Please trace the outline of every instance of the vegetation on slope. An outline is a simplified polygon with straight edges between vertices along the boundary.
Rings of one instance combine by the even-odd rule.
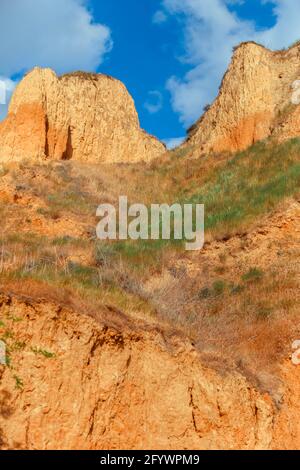
[[[214,155],[195,160],[177,150],[170,152],[167,160],[146,164],[93,167],[70,162],[34,165],[24,162],[18,166],[2,168],[0,182],[6,187],[14,186],[13,194],[1,198],[0,210],[3,222],[0,244],[0,267],[2,284],[30,293],[54,294],[60,299],[76,299],[82,310],[96,309],[103,305],[111,305],[135,317],[153,319],[183,330],[202,350],[209,351],[215,348],[216,337],[219,338],[218,351],[239,361],[243,357],[252,357],[257,364],[272,360],[282,349],[282,345],[295,329],[299,287],[297,279],[297,247],[287,248],[270,239],[270,250],[276,254],[266,261],[257,251],[253,259],[242,258],[249,243],[246,236],[266,217],[299,194],[300,172],[300,139],[294,139],[277,146],[271,141],[260,142],[249,149],[234,155]],[[192,255],[185,253],[183,244],[176,241],[101,242],[95,238],[96,210],[99,203],[108,202],[117,205],[119,194],[127,194],[130,203],[142,202],[149,206],[153,203],[204,203],[206,211],[206,239],[209,244],[221,242],[215,251],[202,251],[192,273],[187,269]],[[253,324],[257,333],[253,338]]]

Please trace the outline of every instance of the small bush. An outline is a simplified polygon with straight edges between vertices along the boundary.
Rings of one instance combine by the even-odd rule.
[[[263,276],[263,272],[260,269],[256,268],[251,268],[247,273],[242,276],[242,280],[246,282],[255,282],[261,280]]]
[[[216,281],[215,281],[213,285],[213,292],[215,296],[221,296],[224,292],[226,287],[226,283],[224,281],[220,280]]]
[[[20,378],[16,375],[13,376],[13,377],[15,380],[15,385],[16,389],[21,390],[23,390],[24,386],[22,379]]]
[[[213,283],[212,288],[204,287],[198,294],[199,299],[206,299],[214,297],[218,297],[221,296],[224,292],[226,288],[226,283],[222,280],[218,280]]]

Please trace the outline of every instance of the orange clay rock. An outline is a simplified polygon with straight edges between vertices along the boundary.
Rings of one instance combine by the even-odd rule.
[[[59,77],[50,69],[35,68],[18,85],[10,103],[8,116],[0,125],[0,161],[43,158],[56,159],[72,159],[85,162],[102,163],[149,161],[164,153],[166,147],[155,138],[149,135],[141,129],[134,102],[124,85],[119,81],[105,75],[83,73],[79,72]]]
[[[300,135],[300,105],[292,104],[293,85],[296,80],[300,79],[300,48],[299,44],[287,50],[274,52],[254,43],[243,43],[235,50],[232,61],[221,85],[219,95],[207,112],[190,129],[187,141],[184,145],[194,146],[194,155],[198,156],[208,152],[228,151],[233,152],[243,150],[258,141],[274,135],[280,140],[286,139]]]
[[[48,300],[34,301],[24,297],[1,293],[0,298],[0,316],[10,333],[11,368],[0,366],[0,448],[7,449],[237,449],[299,448],[300,437],[299,418],[299,370],[289,363],[283,365],[282,377],[284,383],[282,404],[279,408],[274,405],[269,395],[258,391],[238,372],[225,372],[221,375],[208,367],[203,367],[200,356],[187,340],[146,325],[134,325],[119,312],[98,312],[97,320],[75,311],[70,307]]]

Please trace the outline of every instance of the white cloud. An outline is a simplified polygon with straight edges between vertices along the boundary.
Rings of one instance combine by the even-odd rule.
[[[255,23],[240,19],[228,8],[229,4],[238,3],[238,0],[163,0],[162,5],[168,13],[183,19],[184,31],[185,56],[180,59],[191,65],[190,71],[183,77],[171,77],[167,83],[167,88],[171,93],[173,109],[179,114],[181,122],[187,127],[198,119],[204,106],[209,103],[216,97],[222,77],[228,66],[232,53],[232,47],[243,41],[253,40],[275,49],[288,46],[300,36],[299,24],[300,12],[300,2],[293,0],[260,0],[264,3],[271,3],[274,7],[274,14],[276,18],[275,27],[262,31],[257,30]]]
[[[151,114],[155,114],[161,110],[163,105],[163,97],[161,93],[157,90],[153,90],[148,92],[149,97],[148,101],[145,102],[144,106],[147,111]]]
[[[101,62],[105,53],[111,49],[110,30],[105,26],[93,23],[93,18],[87,8],[87,2],[83,0],[20,0],[16,1],[6,0],[1,0],[0,7],[0,58],[0,74],[9,77],[24,70],[29,69],[37,65],[50,67],[61,73],[79,68],[86,70],[94,70]]]
[[[52,67],[58,74],[80,69],[87,71],[94,71],[103,60],[104,56],[112,48],[111,33],[109,28],[101,24],[93,22],[93,18],[88,8],[88,0],[20,0],[16,1],[6,0],[1,0],[0,5],[0,75],[8,78],[37,66]]]
[[[7,111],[9,101],[17,83],[5,77],[0,76],[0,121],[6,117]]]
[[[175,149],[177,147],[185,140],[185,137],[178,137],[174,138],[164,139],[163,141],[166,145],[169,150]]]
[[[152,19],[154,24],[161,24],[166,22],[167,21],[167,17],[166,13],[162,10],[157,10]]]
[[[276,17],[276,22],[275,26],[264,32],[258,34],[258,39],[266,46],[273,49],[278,49],[289,46],[294,42],[300,39],[300,30],[299,26],[300,12],[300,2],[297,0],[263,0],[263,3],[268,3],[273,4],[273,12]]]

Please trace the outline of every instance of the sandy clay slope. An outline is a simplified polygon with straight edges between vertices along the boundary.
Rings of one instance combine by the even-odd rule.
[[[300,448],[300,368],[291,363],[292,341],[300,339],[299,310],[300,209],[298,188],[299,172],[299,148],[296,139],[285,147],[276,147],[276,142],[299,136],[299,106],[290,107],[291,85],[300,76],[300,45],[286,51],[272,52],[251,42],[237,48],[216,101],[193,128],[182,147],[166,155],[164,145],[141,130],[133,101],[122,83],[107,76],[76,73],[58,78],[52,70],[34,69],[19,85],[12,99],[8,117],[0,126],[0,338],[7,346],[7,364],[0,366],[0,449],[257,449]],[[120,194],[127,194],[132,202],[167,202],[197,197],[203,188],[208,194],[212,220],[224,222],[210,227],[203,251],[188,254],[176,246],[150,248],[142,244],[115,247],[95,240],[96,208],[100,201],[116,204]],[[245,149],[257,141],[267,138],[267,143],[231,161],[227,153]],[[216,193],[228,201],[228,207],[222,207]],[[233,218],[244,211],[244,219]]]
[[[139,325],[139,330],[118,317],[116,326],[111,326],[73,311],[65,306],[43,301],[34,301],[23,297],[1,294],[1,316],[6,316],[17,341],[25,343],[24,350],[15,354],[15,368],[11,371],[0,368],[1,386],[0,430],[2,448],[51,449],[120,449],[124,448],[139,449],[263,449],[298,446],[300,437],[299,416],[299,369],[295,370],[287,363],[284,368],[285,400],[279,410],[269,396],[258,392],[239,373],[225,373],[221,375],[203,366],[196,350],[181,338]],[[15,389],[16,374],[22,376],[22,390]],[[20,320],[12,325],[15,317]]]
[[[201,347],[170,327],[131,319],[122,311],[106,306],[92,313],[74,306],[71,301],[58,301],[48,293],[44,298],[31,298],[17,292],[26,292],[27,288],[15,285],[11,293],[6,286],[0,296],[0,313],[3,333],[7,338],[11,352],[11,367],[0,367],[0,423],[2,448],[51,449],[126,449],[255,449],[300,448],[300,415],[300,369],[292,365],[290,358],[292,336],[284,339],[284,348],[272,376],[277,380],[274,386],[265,370],[255,374],[241,367],[234,367],[225,345],[218,344],[223,334],[215,328],[214,349],[207,343]],[[299,252],[299,203],[294,202],[254,231],[246,235],[246,242],[242,248],[236,236],[227,241],[209,243],[200,255],[187,257],[176,263],[177,270],[180,264],[189,265],[190,279],[195,278],[203,285],[203,261],[216,265],[215,257],[223,251],[230,253],[231,273],[260,259],[265,268],[276,263],[279,245],[297,259]],[[163,272],[159,284],[169,288],[171,282]],[[271,324],[264,323],[263,328],[267,336],[274,333]],[[233,342],[246,342],[232,329]],[[281,323],[275,319],[274,324],[280,333]],[[225,336],[227,326],[223,322],[220,326]],[[151,281],[151,289],[155,291],[156,278]],[[300,333],[295,321],[293,335]],[[274,337],[279,347],[280,339]],[[270,234],[273,244],[270,249]],[[249,344],[254,340],[248,336]],[[262,335],[258,327],[257,334]]]

